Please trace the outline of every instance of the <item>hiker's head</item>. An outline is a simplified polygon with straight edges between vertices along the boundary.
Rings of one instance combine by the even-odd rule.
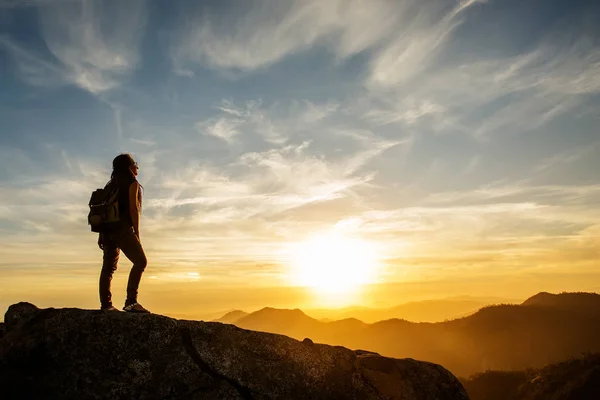
[[[136,177],[138,174],[138,167],[132,156],[129,154],[121,154],[114,158],[113,163],[113,171],[111,176],[113,179],[121,177]]]

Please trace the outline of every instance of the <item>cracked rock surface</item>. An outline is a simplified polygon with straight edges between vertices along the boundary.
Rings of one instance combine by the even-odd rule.
[[[407,359],[391,359],[366,351],[351,351],[346,348],[299,341],[284,336],[244,330],[227,324],[179,320],[153,314],[135,315],[119,312],[73,309],[39,309],[30,303],[18,303],[8,308],[0,337],[0,396],[4,399],[240,399],[347,399],[464,400],[469,399],[459,381],[440,365]]]

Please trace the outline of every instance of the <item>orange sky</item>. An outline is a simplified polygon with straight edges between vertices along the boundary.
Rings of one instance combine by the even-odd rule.
[[[43,306],[99,307],[98,280],[102,255],[86,222],[90,194],[109,180],[112,159],[121,152],[131,153],[139,165],[139,181],[144,187],[141,234],[149,262],[141,284],[139,301],[154,311],[174,315],[204,315],[236,308],[389,305],[421,299],[463,295],[521,299],[541,291],[598,291],[600,286],[600,138],[598,131],[600,72],[596,2],[553,4],[542,14],[534,2],[366,0],[289,0],[276,7],[261,2],[182,2],[171,9],[151,0],[110,2],[13,2],[0,10],[0,122],[0,308],[25,299]],[[115,304],[120,304],[130,263],[122,258],[114,283]],[[320,245],[311,244],[315,237],[325,237]]]

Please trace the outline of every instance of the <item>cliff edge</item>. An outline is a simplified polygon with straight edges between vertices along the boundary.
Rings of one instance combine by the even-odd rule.
[[[122,312],[73,309],[39,309],[30,303],[19,303],[9,307],[0,330],[0,385],[3,399],[41,398],[48,399],[300,399],[344,399],[467,400],[467,394],[458,380],[444,368],[435,364],[407,359],[393,359],[369,352],[319,344],[306,339],[302,342],[280,335],[245,330],[222,323],[178,320],[158,315],[134,315]]]

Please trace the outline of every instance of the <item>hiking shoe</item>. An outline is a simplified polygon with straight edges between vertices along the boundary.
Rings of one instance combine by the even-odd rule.
[[[101,311],[120,311],[117,308],[112,305],[111,305],[107,307],[101,307]]]
[[[125,306],[123,309],[124,311],[134,313],[149,313],[151,312],[143,307],[143,306],[136,302]]]

